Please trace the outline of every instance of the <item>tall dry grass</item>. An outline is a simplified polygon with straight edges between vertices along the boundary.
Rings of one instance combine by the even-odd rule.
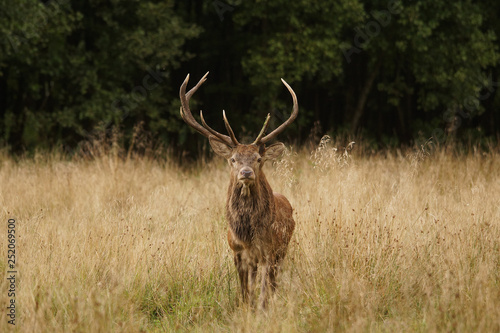
[[[496,152],[459,155],[440,150],[427,151],[426,147],[414,151],[367,154],[348,149],[336,150],[327,139],[313,152],[288,152],[277,164],[266,166],[267,175],[274,189],[286,195],[293,205],[297,227],[279,278],[280,286],[266,314],[239,306],[238,282],[226,238],[224,209],[229,167],[219,159],[186,171],[168,162],[145,158],[119,159],[116,154],[102,154],[91,159],[68,160],[56,154],[40,155],[16,161],[4,154],[0,156],[0,220],[4,226],[0,232],[0,303],[4,310],[8,303],[6,274],[7,220],[14,216],[17,221],[18,294],[16,330],[20,332],[64,332],[217,331],[228,332],[421,331],[500,332],[500,153]],[[0,313],[0,331],[11,329],[5,310]]]

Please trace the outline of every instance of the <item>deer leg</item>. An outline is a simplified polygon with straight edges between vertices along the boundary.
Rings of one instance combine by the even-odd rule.
[[[245,261],[244,263],[242,259],[240,253],[238,253],[234,255],[234,262],[239,276],[240,284],[242,295],[243,302],[246,303],[248,300],[248,267]]]
[[[249,264],[248,275],[249,280],[248,283],[248,287],[249,291],[248,295],[249,299],[249,302],[252,307],[254,306],[254,298],[253,296],[255,288],[255,284],[257,273],[257,268],[258,268],[256,264],[251,264],[250,266]]]
[[[260,307],[261,309],[265,309],[267,306],[267,302],[268,294],[267,296],[268,291],[269,277],[270,266],[268,262],[266,262],[264,266],[263,264],[262,278],[262,282],[260,295],[259,299]]]
[[[279,268],[283,258],[284,257],[278,254],[270,267],[269,273],[269,277],[271,289],[272,294],[273,293],[275,292],[277,288],[277,284],[276,280],[279,270]]]
[[[277,288],[277,284],[276,279],[278,272],[278,265],[276,264],[274,264],[270,266],[269,273],[269,280],[272,294],[273,293],[275,292]]]

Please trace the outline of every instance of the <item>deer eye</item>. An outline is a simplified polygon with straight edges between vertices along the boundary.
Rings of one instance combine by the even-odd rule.
[[[233,158],[231,158],[230,161],[231,163],[235,163],[235,159]]]
[[[262,158],[258,158],[257,161],[259,164],[262,160]]]

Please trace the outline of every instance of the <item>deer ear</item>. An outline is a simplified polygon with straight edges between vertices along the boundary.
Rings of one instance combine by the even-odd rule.
[[[226,158],[224,159],[229,159],[233,154],[233,148],[230,146],[222,142],[211,136],[209,138],[209,142],[211,146],[215,153],[222,157]]]
[[[266,148],[266,149],[263,156],[266,160],[273,160],[277,158],[282,154],[285,149],[285,145],[282,143],[276,143]]]

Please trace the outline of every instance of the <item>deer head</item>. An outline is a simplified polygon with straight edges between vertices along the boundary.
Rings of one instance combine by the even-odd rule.
[[[258,178],[262,167],[265,161],[274,159],[280,156],[284,149],[283,143],[275,143],[266,148],[265,144],[274,138],[286,128],[290,124],[294,121],[298,114],[298,105],[296,96],[292,88],[282,79],[281,80],[292,96],[293,102],[293,110],[290,118],[270,133],[265,135],[269,122],[270,114],[267,115],[263,126],[259,134],[253,143],[249,144],[242,144],[238,142],[228,121],[224,110],[223,113],[223,119],[229,136],[219,133],[207,125],[203,117],[202,111],[200,110],[201,126],[193,117],[189,107],[189,101],[192,96],[205,81],[208,74],[208,71],[193,88],[186,95],[186,89],[189,79],[189,73],[180,88],[180,97],[182,106],[179,113],[187,124],[209,139],[210,144],[214,152],[228,160],[231,170],[232,180],[237,182],[245,189],[253,185]]]

